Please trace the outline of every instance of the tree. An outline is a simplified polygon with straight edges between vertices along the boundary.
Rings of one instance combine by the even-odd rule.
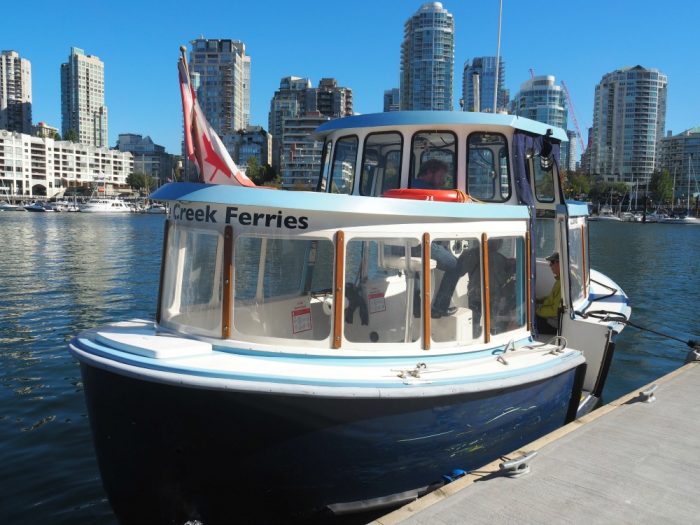
[[[654,172],[651,177],[649,185],[649,189],[652,194],[655,201],[660,204],[672,202],[673,198],[673,181],[671,176],[667,170],[662,172]]]
[[[262,169],[258,162],[257,157],[250,155],[247,160],[246,175],[257,185],[261,185],[263,181],[261,179]]]
[[[64,140],[73,142],[75,143],[79,142],[79,137],[77,131],[73,129],[69,129],[66,133],[64,137]]]
[[[564,190],[567,197],[576,197],[589,194],[591,187],[591,182],[589,176],[584,173],[568,171],[566,175]]]
[[[138,190],[138,191],[145,190],[146,194],[150,192],[150,188],[153,186],[154,182],[152,177],[144,173],[140,172],[134,172],[127,176],[126,181],[132,188]]]
[[[61,135],[56,131],[54,131],[51,138],[52,138],[57,141],[63,140],[61,138]]]

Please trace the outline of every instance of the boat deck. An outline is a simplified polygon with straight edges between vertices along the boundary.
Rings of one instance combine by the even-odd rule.
[[[694,361],[656,381],[655,401],[647,404],[640,392],[648,390],[650,385],[621,398],[509,455],[507,459],[517,458],[524,451],[538,451],[531,463],[531,471],[516,479],[499,473],[499,460],[373,522],[376,525],[403,524],[494,523],[696,523],[700,512],[700,500],[695,495],[696,482],[700,477],[700,404],[696,403],[700,374],[700,363]]]

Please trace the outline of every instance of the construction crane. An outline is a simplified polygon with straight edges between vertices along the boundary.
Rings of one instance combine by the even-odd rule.
[[[581,153],[583,153],[586,149],[580,129],[575,115],[575,111],[571,97],[568,89],[564,80],[561,80],[561,84],[564,90],[565,94],[569,107],[571,110],[571,115],[575,128],[575,130],[579,140],[581,148]]]
[[[535,77],[534,69],[533,68],[529,68],[529,72],[530,72],[531,79],[534,79]]]

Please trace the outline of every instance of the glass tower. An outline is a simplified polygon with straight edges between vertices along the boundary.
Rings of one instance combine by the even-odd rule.
[[[484,57],[476,57],[465,63],[463,71],[462,98],[464,111],[494,112],[493,106],[496,76],[496,56],[486,56]],[[505,64],[502,57],[499,60],[498,90],[497,109],[505,109],[508,104],[509,93],[505,86]]]
[[[417,12],[405,22],[404,37],[401,48],[400,104],[402,110],[453,110],[454,42],[454,24],[453,15],[443,8],[440,2],[424,3]]]
[[[26,59],[21,58],[16,51],[1,51],[0,56],[0,129],[27,134],[31,133],[32,123],[32,111],[31,63]]]
[[[667,91],[667,77],[657,69],[648,69],[639,65],[618,70],[605,75],[595,89],[593,124],[590,159],[590,172],[601,176],[607,181],[645,184],[650,178],[656,164],[658,143],[664,137]]]

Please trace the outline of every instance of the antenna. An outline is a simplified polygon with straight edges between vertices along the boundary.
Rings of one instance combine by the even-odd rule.
[[[578,123],[575,114],[575,110],[570,95],[568,88],[563,80],[561,80],[561,85],[564,90],[567,101],[571,110],[571,115],[575,128],[581,147],[581,153],[583,153],[586,149]]]

